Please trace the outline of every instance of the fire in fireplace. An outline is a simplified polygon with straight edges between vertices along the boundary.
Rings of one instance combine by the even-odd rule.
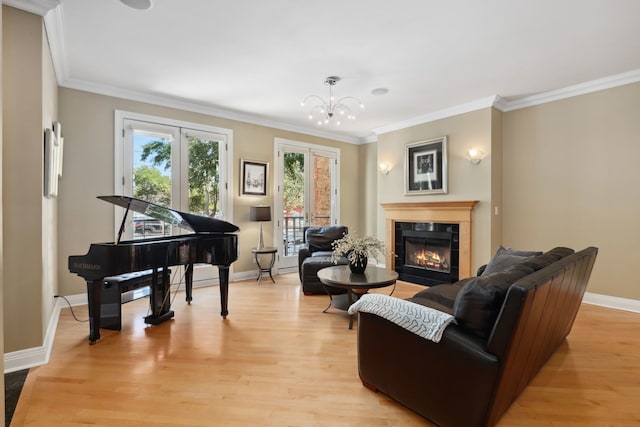
[[[410,266],[448,273],[450,270],[450,249],[448,243],[446,247],[439,247],[430,243],[429,240],[420,238],[405,238],[405,264]]]
[[[396,222],[395,244],[396,262],[396,270],[399,274],[400,280],[427,285],[433,285],[445,283],[452,283],[458,280],[459,264],[459,225],[455,224],[425,223],[412,223]]]

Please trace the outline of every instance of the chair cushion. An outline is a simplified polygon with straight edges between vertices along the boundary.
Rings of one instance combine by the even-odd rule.
[[[308,245],[311,252],[324,251],[332,252],[333,248],[331,246],[334,241],[341,238],[348,233],[348,228],[344,226],[327,226],[325,227],[309,227],[305,233],[305,240]]]
[[[332,255],[332,251],[316,251],[311,254],[312,257],[331,257]]]
[[[313,256],[307,258],[303,261],[302,266],[303,277],[310,276],[312,279],[320,269],[335,265],[331,260],[331,256]]]
[[[312,256],[307,258],[302,262],[301,269],[301,277],[303,294],[325,294],[329,292],[333,294],[339,294],[347,292],[344,289],[331,287],[322,284],[317,276],[317,272],[322,269],[336,265],[332,261],[330,256]],[[341,257],[338,261],[337,265],[344,265],[348,264],[348,260],[344,257]]]

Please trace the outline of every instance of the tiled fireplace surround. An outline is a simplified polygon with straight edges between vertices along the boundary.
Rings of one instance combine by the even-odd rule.
[[[471,246],[472,210],[479,201],[444,201],[442,202],[389,203],[381,203],[385,211],[386,242],[395,242],[395,222],[428,222],[450,224],[459,224],[459,277],[471,277]],[[386,261],[386,268],[395,269],[395,255],[394,251],[388,251]]]

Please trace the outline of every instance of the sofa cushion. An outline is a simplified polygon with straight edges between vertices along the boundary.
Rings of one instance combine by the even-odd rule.
[[[557,247],[543,254],[527,258],[518,264],[513,265],[505,270],[481,276],[468,280],[457,295],[453,309],[453,313],[458,324],[467,328],[475,334],[484,338],[488,337],[501,308],[508,290],[511,285],[521,278],[545,267],[574,252],[571,248]]]
[[[500,246],[482,273],[482,275],[488,275],[500,271],[502,271],[531,257],[541,255],[542,251],[527,251],[517,250]]]
[[[458,293],[467,282],[474,278],[467,278],[452,284],[444,284],[430,287],[424,290],[419,292],[407,300],[446,312],[452,314],[455,300]]]

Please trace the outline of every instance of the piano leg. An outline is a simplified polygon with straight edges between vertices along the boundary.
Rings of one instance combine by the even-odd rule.
[[[228,314],[228,296],[229,274],[229,266],[218,266],[219,271],[220,293],[221,315],[225,320]]]
[[[88,299],[89,319],[90,329],[89,340],[90,344],[95,344],[100,338],[100,329],[101,307],[101,290],[103,282],[103,278],[91,281],[87,280],[87,291]]]
[[[193,264],[187,264],[185,267],[185,286],[186,302],[191,305],[192,297],[192,292],[193,270]]]

